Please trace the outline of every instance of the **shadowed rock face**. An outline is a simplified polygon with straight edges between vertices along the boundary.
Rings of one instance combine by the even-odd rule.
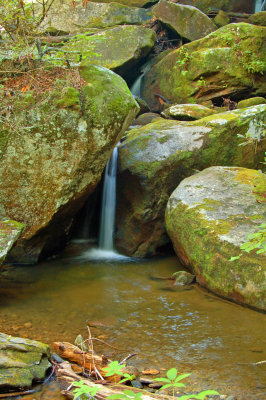
[[[101,175],[114,146],[134,119],[139,109],[123,79],[111,71],[97,66],[83,67],[79,78],[82,85],[79,90],[66,83],[66,78],[56,81],[55,86],[45,93],[45,97],[33,94],[27,103],[28,95],[23,95],[12,104],[14,112],[14,120],[10,121],[10,130],[3,123],[1,127],[0,156],[0,215],[25,223],[25,229],[15,248],[11,252],[9,259],[24,263],[34,263],[42,256],[47,256],[60,247],[65,241],[75,215],[101,179]]]
[[[266,88],[263,74],[265,70],[265,48],[266,28],[244,23],[226,25],[202,39],[187,44],[178,49],[171,52],[155,64],[143,78],[142,96],[153,111],[160,109],[158,94],[173,103],[181,104],[192,103],[202,103],[208,100],[222,99],[220,97],[229,97],[238,100],[244,92],[246,97],[265,93]]]
[[[34,380],[40,380],[44,378],[47,370],[51,365],[48,359],[50,355],[49,346],[37,341],[34,341],[29,339],[13,337],[0,332],[0,388],[8,389],[21,388],[26,388],[31,386]]]
[[[147,256],[156,254],[158,248],[169,241],[165,228],[164,216],[166,204],[172,192],[184,178],[212,165],[238,165],[250,168],[258,168],[263,159],[265,148],[265,141],[260,141],[256,154],[253,145],[239,146],[242,141],[237,134],[260,134],[262,128],[261,123],[265,117],[266,105],[260,105],[249,108],[216,114],[191,122],[181,122],[169,120],[157,120],[143,127],[131,130],[120,147],[118,177],[116,246],[123,254],[137,256]]]
[[[266,309],[265,294],[265,275],[266,271],[265,254],[256,254],[256,249],[249,253],[243,252],[239,259],[229,262],[230,258],[237,256],[242,252],[240,246],[247,241],[248,235],[258,232],[261,224],[265,221],[265,200],[260,190],[266,187],[266,176],[259,171],[236,167],[211,167],[183,180],[172,194],[167,204],[166,217],[166,227],[176,252],[185,265],[189,266],[196,275],[198,282],[217,294],[240,303],[262,310]]]

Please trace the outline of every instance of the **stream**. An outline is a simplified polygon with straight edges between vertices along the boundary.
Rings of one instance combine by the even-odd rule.
[[[265,315],[219,298],[195,285],[179,288],[173,286],[173,281],[158,278],[166,278],[179,269],[183,269],[174,256],[149,260],[133,260],[129,259],[97,261],[87,260],[80,245],[74,243],[58,258],[44,262],[36,266],[9,266],[2,272],[0,283],[0,331],[16,336],[24,336],[50,344],[54,341],[69,341],[73,343],[79,332],[86,338],[88,334],[86,325],[90,324],[93,336],[121,349],[117,351],[99,342],[95,343],[96,351],[100,354],[104,353],[114,359],[121,359],[131,353],[138,353],[137,357],[131,358],[130,363],[140,369],[153,367],[164,371],[175,366],[180,373],[192,372],[186,384],[192,390],[217,389],[221,394],[234,395],[239,400],[261,400],[265,398],[265,364],[253,365],[265,359]],[[52,400],[57,398],[52,390],[44,398]]]

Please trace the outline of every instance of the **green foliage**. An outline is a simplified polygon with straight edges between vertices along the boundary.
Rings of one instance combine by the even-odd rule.
[[[188,372],[188,374],[184,374],[177,376],[177,371],[175,368],[171,368],[173,369],[168,370],[166,374],[167,378],[155,378],[154,380],[161,382],[165,382],[165,385],[162,386],[160,390],[168,388],[170,388],[171,386],[172,390],[173,397],[174,399],[174,389],[177,387],[182,387],[186,386],[182,383],[179,382],[184,379],[190,375]]]
[[[85,384],[83,380],[79,380],[81,381],[77,381],[73,382],[73,386],[77,387],[77,389],[73,390],[74,395],[74,399],[73,400],[77,399],[80,396],[84,394],[89,395],[89,398],[94,399],[94,397],[97,393],[98,392],[100,387],[97,385],[91,387]]]
[[[134,391],[130,390],[124,390],[122,393],[111,395],[107,397],[107,399],[114,400],[142,400],[142,394],[141,392],[135,393]]]
[[[205,87],[206,86],[206,82],[202,76],[198,79],[197,83],[199,87]]]
[[[133,381],[131,380],[135,379],[136,376],[135,375],[131,375],[127,373],[125,373],[123,374],[124,378],[123,379],[119,381],[119,384],[129,381]]]
[[[122,369],[126,366],[124,365],[120,365],[118,361],[113,361],[106,367],[102,369],[107,372],[106,375],[106,376],[119,375],[123,375]]]
[[[183,47],[182,46],[179,50],[179,57],[177,61],[176,62],[176,66],[173,68],[178,68],[176,67],[182,68],[180,69],[186,68],[187,64],[190,59],[190,56],[187,49]]]
[[[241,250],[242,250],[248,253],[252,251],[257,249],[256,254],[259,254],[266,253],[266,223],[264,223],[260,225],[259,226],[260,229],[256,232],[251,234],[247,236],[247,241],[245,242],[240,246]],[[239,259],[243,254],[242,252],[239,256],[231,257],[229,261],[233,261]]]
[[[203,391],[197,394],[185,395],[182,396],[177,399],[180,400],[188,400],[192,399],[203,400],[207,397],[205,396],[214,395],[218,395],[220,394],[216,391],[212,390],[205,390],[207,391]]]

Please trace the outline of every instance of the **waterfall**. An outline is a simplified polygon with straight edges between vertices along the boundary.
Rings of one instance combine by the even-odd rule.
[[[103,188],[102,203],[101,214],[100,231],[99,248],[104,250],[113,251],[114,249],[113,240],[115,221],[116,199],[116,180],[117,168],[118,150],[117,146],[113,151],[112,155],[106,166],[105,171]]]
[[[262,11],[264,11],[266,7],[266,1],[264,0],[255,0],[255,8],[254,12],[256,13]]]

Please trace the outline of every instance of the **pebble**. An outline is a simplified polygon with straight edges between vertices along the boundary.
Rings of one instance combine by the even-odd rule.
[[[24,325],[25,328],[31,328],[32,327],[32,323],[30,322],[26,322]]]
[[[132,386],[139,389],[143,389],[143,386],[141,382],[137,380],[132,380],[131,383]]]

